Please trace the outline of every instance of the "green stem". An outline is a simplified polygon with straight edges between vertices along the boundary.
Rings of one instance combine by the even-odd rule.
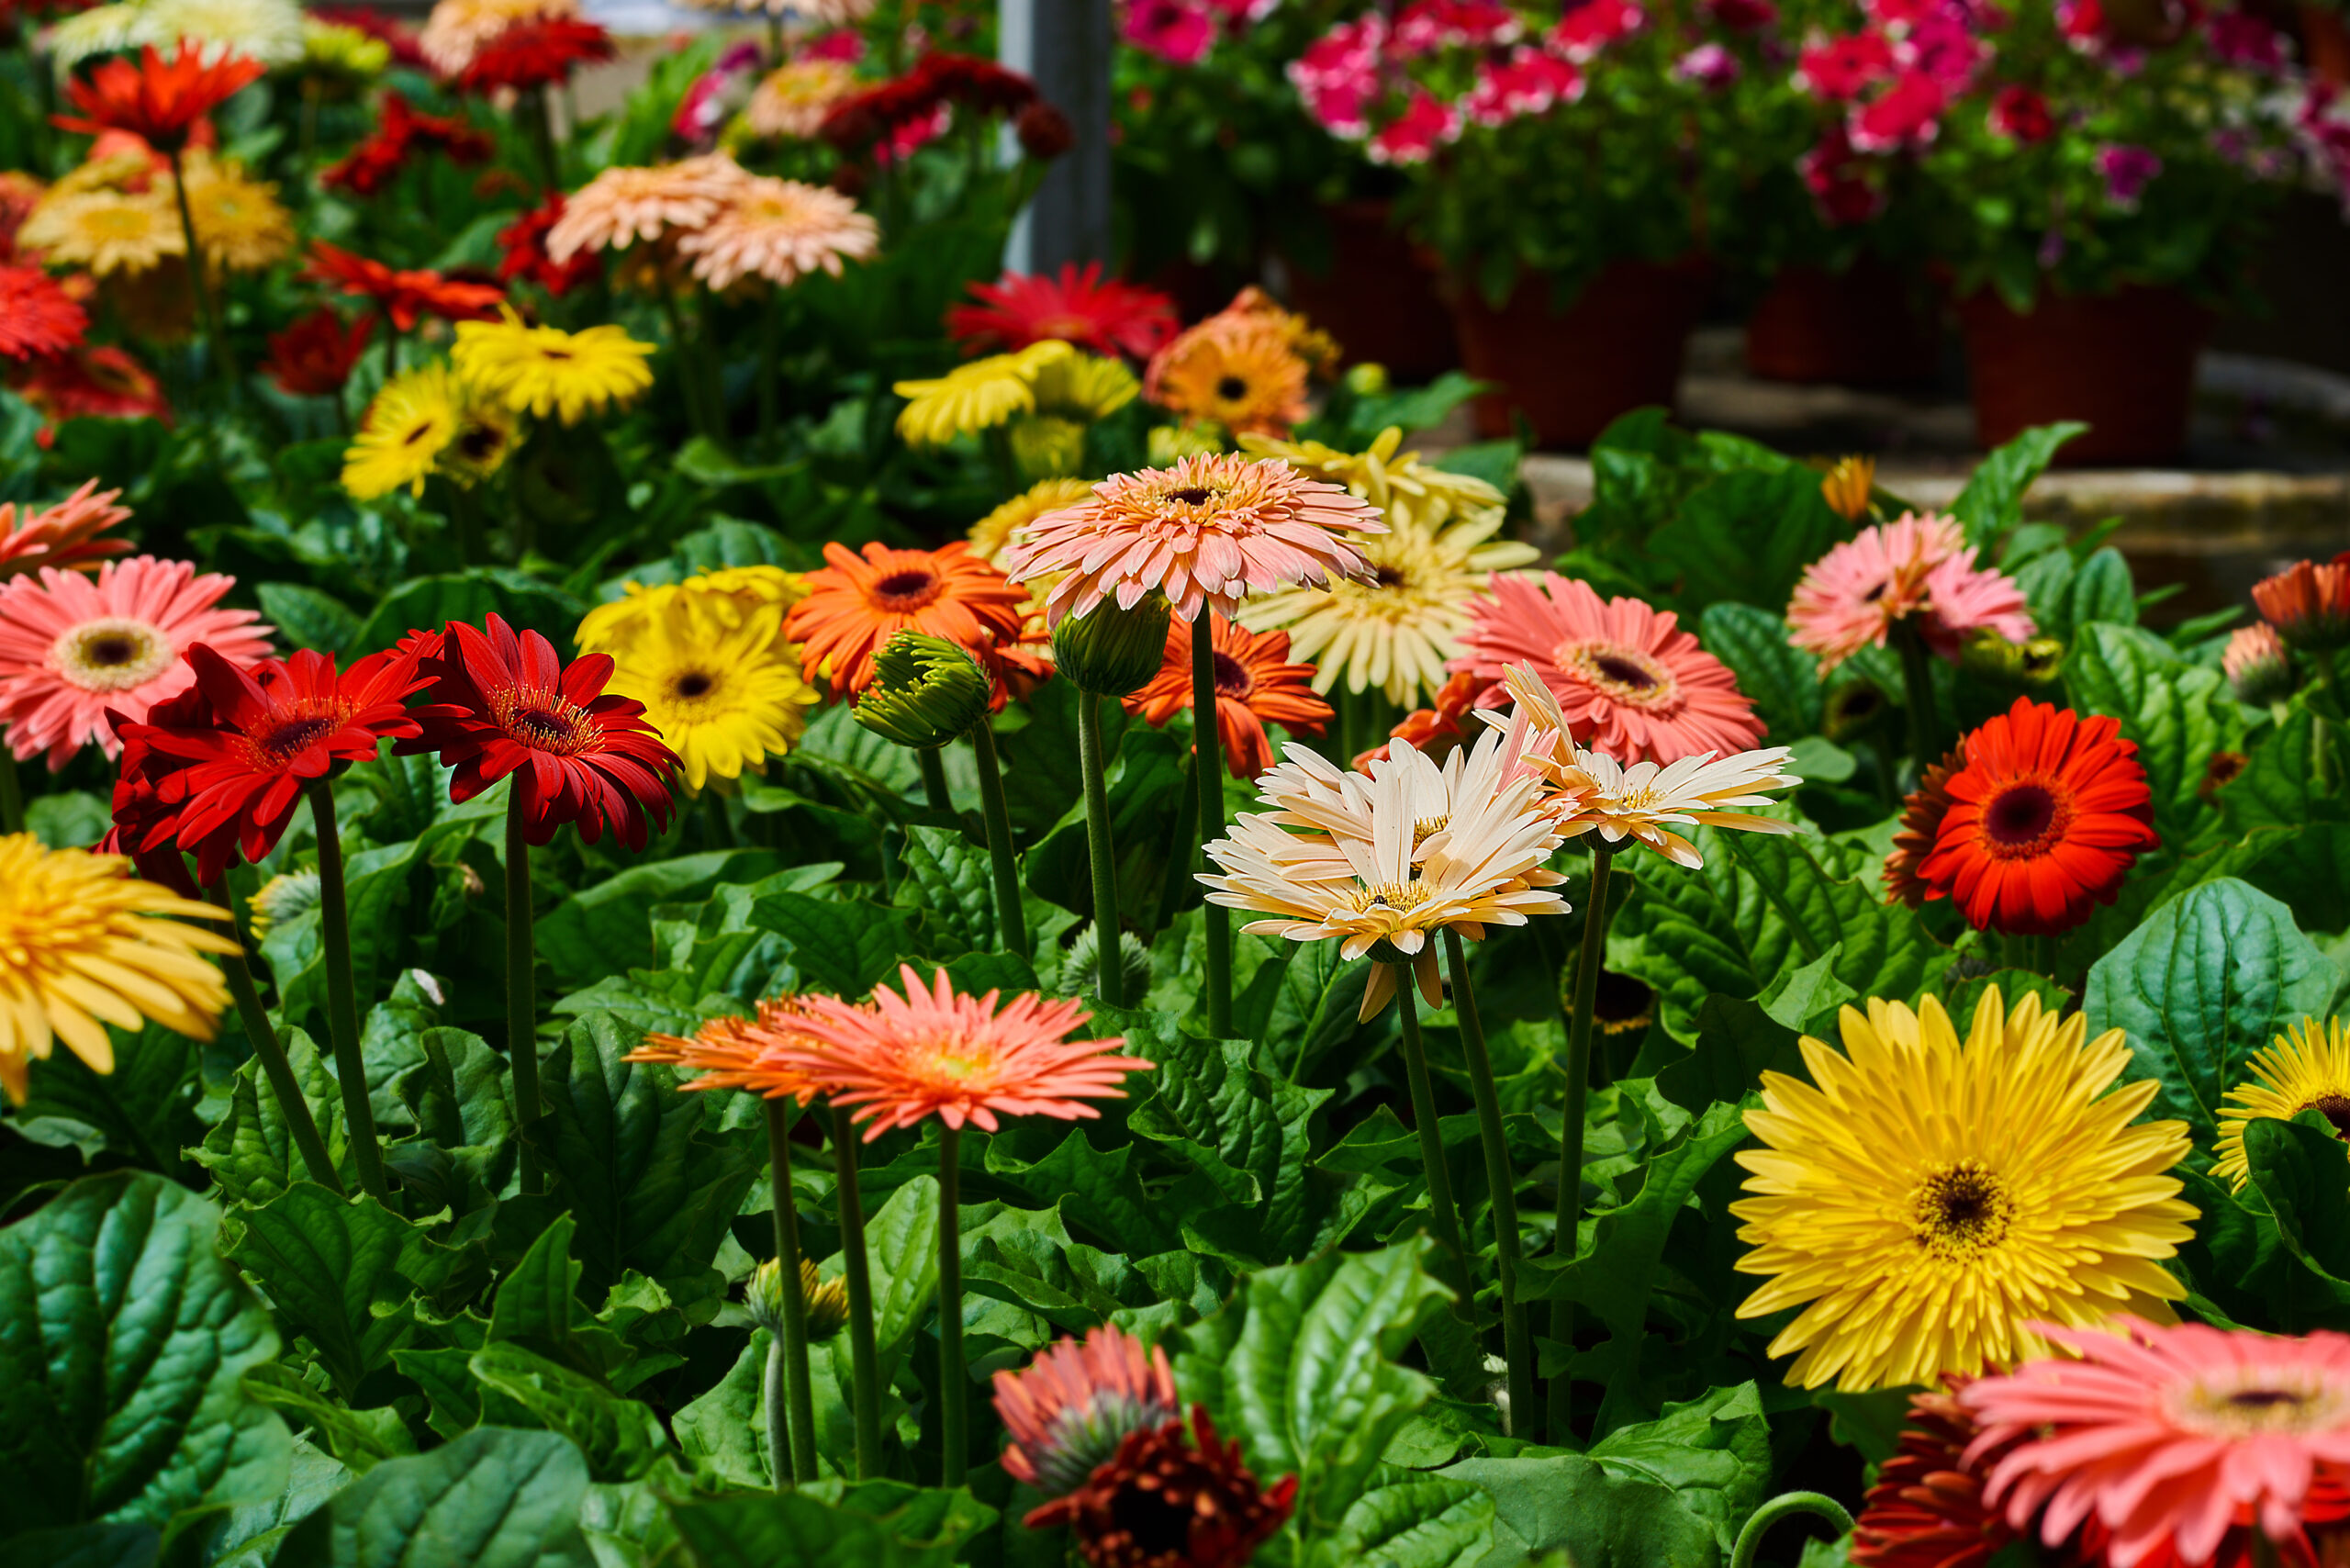
[[[2338,734],[2337,726],[2322,714],[2313,713],[2311,758],[2314,788],[2319,794],[2330,794],[2343,774],[2335,750]],[[2333,652],[2322,649],[2312,651],[2312,661],[2329,706],[2338,712],[2341,709],[2341,696]]]
[[[1225,767],[1218,720],[1216,677],[1211,622],[1214,612],[1203,608],[1192,625],[1193,770],[1198,797],[1197,839],[1201,846],[1223,835],[1222,782]],[[1229,911],[1223,905],[1209,902],[1203,906],[1206,968],[1205,998],[1209,1035],[1219,1039],[1231,1035],[1232,949]]]
[[[1564,1263],[1578,1256],[1586,1103],[1589,1082],[1594,1002],[1604,959],[1613,852],[1603,843],[1593,844],[1591,883],[1568,1034],[1559,1186],[1556,1257]],[[1572,1358],[1574,1326],[1574,1303],[1561,1296],[1552,1301],[1550,1329],[1562,1364],[1547,1390],[1549,1439],[1553,1446],[1572,1446],[1571,1372],[1565,1362]]]
[[[856,1452],[858,1480],[878,1479],[882,1473],[880,1407],[881,1396],[869,1263],[859,1182],[857,1145],[849,1110],[835,1105],[832,1112],[832,1135],[848,1305]]]
[[[1783,1494],[1762,1504],[1741,1529],[1732,1552],[1729,1568],[1751,1568],[1765,1532],[1779,1520],[1794,1514],[1809,1513],[1828,1521],[1839,1537],[1853,1529],[1853,1517],[1836,1500],[1821,1493],[1800,1491]]]
[[[360,1037],[343,865],[330,781],[320,777],[308,786],[319,857],[321,931],[328,991],[328,1019],[351,1152],[363,1190],[381,1202],[388,1202],[388,1188],[372,1111]]]
[[[216,366],[229,406],[233,407],[237,399],[237,372],[227,338],[221,305],[212,294],[185,187],[183,153],[175,149],[171,155],[173,187],[182,223],[190,278]]]
[[[940,1427],[942,1448],[941,1485],[949,1489],[963,1485],[966,1473],[968,1384],[963,1342],[958,1196],[959,1172],[959,1129],[941,1126],[938,1285],[938,1306],[940,1347]]]
[[[772,437],[779,417],[779,401],[777,383],[779,349],[781,298],[780,290],[769,288],[762,308],[757,392],[758,433],[763,442]]]
[[[452,531],[460,566],[469,567],[487,565],[487,548],[477,498],[470,488],[453,480],[448,481],[451,504]],[[518,541],[517,561],[519,565],[520,553]]]
[[[1905,621],[1896,624],[1892,634],[1902,666],[1910,752],[1917,775],[1921,779],[1927,767],[1941,757],[1943,752],[1931,670],[1931,655],[1915,624]]]
[[[512,781],[507,826],[505,864],[508,1052],[520,1135],[520,1193],[533,1195],[543,1190],[535,1125],[542,1114],[535,1025],[535,961],[532,899],[522,791],[519,779]]]
[[[1008,950],[1023,958],[1034,958],[1023,902],[1011,826],[991,726],[984,720],[970,731],[979,780],[983,819],[992,873],[1001,941]]]
[[[1400,1013],[1410,1098],[1428,1191],[1432,1231],[1444,1258],[1449,1284],[1457,1292],[1454,1312],[1463,1323],[1473,1323],[1474,1301],[1467,1272],[1466,1257],[1422,1039],[1414,969],[1408,961],[1391,963]]]
[[[1498,1095],[1461,939],[1457,930],[1447,927],[1444,935],[1455,1008],[1479,1122],[1495,1237],[1496,1271],[1501,1298],[1511,1430],[1519,1436],[1535,1429],[1534,1358],[1528,1307],[1516,1297],[1520,1252],[1514,1169],[1505,1140]]]
[[[1125,1006],[1124,977],[1120,953],[1117,879],[1111,834],[1105,781],[1104,746],[1098,694],[1079,692],[1080,758],[1085,801],[1098,961],[1097,993],[1103,1003],[1116,1008]]]
[[[238,938],[238,949],[222,962],[223,973],[241,1018],[274,1093],[291,1137],[312,1180],[341,1197],[345,1191],[281,1042],[259,998],[244,945],[244,934],[236,917],[225,874],[206,891],[209,901],[231,915],[231,930]]]
[[[790,1170],[788,1100],[773,1097],[763,1102],[770,1157],[770,1191],[775,1247],[780,1278],[781,1332],[770,1353],[765,1394],[775,1490],[786,1491],[792,1483],[811,1483],[816,1477],[814,1420],[800,1246]],[[788,1432],[788,1443],[778,1443],[778,1432]]]
[[[716,440],[704,407],[699,380],[692,366],[681,311],[673,291],[665,286],[655,289],[668,330],[672,368],[677,376],[680,395],[685,403],[689,425],[696,434]]]
[[[25,806],[17,767],[13,752],[0,748],[0,836],[26,832]]]
[[[546,190],[560,190],[563,185],[560,164],[554,142],[551,120],[552,103],[545,88],[542,87],[519,95],[515,102],[514,112],[527,123],[527,132],[537,152]]]
[[[954,804],[944,769],[942,747],[918,747],[915,753],[927,805],[932,811],[952,816]]]

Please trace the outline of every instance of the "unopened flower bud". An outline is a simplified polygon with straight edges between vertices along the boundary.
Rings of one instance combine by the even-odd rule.
[[[1359,397],[1374,397],[1385,395],[1391,388],[1390,373],[1385,365],[1373,362],[1362,362],[1348,367],[1343,377],[1343,384],[1348,391]]]
[[[802,1258],[799,1272],[806,1337],[811,1342],[831,1338],[845,1324],[848,1313],[846,1292],[841,1281],[822,1279],[813,1262]],[[773,1334],[781,1334],[785,1302],[783,1292],[784,1274],[778,1259],[769,1259],[755,1268],[746,1292],[745,1307],[756,1325]]]
[[[1093,985],[1099,966],[1097,926],[1090,923],[1081,929],[1062,959],[1063,991],[1082,991]],[[1119,955],[1124,982],[1124,995],[1137,1000],[1148,991],[1153,976],[1149,951],[1133,932],[1120,933]]]
[[[2221,666],[2239,700],[2262,707],[2288,697],[2295,687],[2294,674],[2287,647],[2275,628],[2265,622],[2238,629],[2232,635],[2221,655]]]
[[[1847,456],[1834,464],[1821,481],[1822,498],[1830,508],[1849,521],[1858,521],[1870,511],[1875,468],[1874,459],[1864,456]]]
[[[862,727],[891,742],[916,749],[934,749],[946,745],[987,720],[992,693],[991,682],[968,651],[943,637],[901,630],[874,655],[875,678],[856,701],[853,716]]]
[[[1162,594],[1150,592],[1130,609],[1121,609],[1114,597],[1103,599],[1083,615],[1066,614],[1052,632],[1056,667],[1081,690],[1097,696],[1124,697],[1140,689],[1158,674],[1164,662],[1169,621],[1169,605]]]
[[[1014,119],[1014,132],[1024,152],[1029,158],[1046,162],[1064,155],[1073,147],[1076,140],[1073,125],[1066,115],[1057,107],[1040,99],[1022,109]]]
[[[1086,426],[1078,420],[1049,415],[1034,415],[1014,420],[1009,430],[1009,442],[1016,470],[1024,481],[1032,484],[1046,479],[1080,475],[1084,469]]]

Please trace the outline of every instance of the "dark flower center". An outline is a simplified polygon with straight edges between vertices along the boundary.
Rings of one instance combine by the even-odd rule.
[[[1594,660],[1595,665],[1609,678],[1636,689],[1647,689],[1657,684],[1648,671],[1627,660],[1607,655],[1601,655]]]
[[[142,651],[137,640],[125,636],[110,635],[93,639],[84,644],[84,655],[88,663],[103,667],[119,666],[132,662]]]
[[[1183,504],[1194,506],[1207,504],[1213,498],[1214,492],[1207,487],[1195,487],[1169,492],[1168,498]]]
[[[1189,1546],[1192,1512],[1170,1499],[1162,1486],[1147,1484],[1159,1477],[1143,1476],[1119,1492],[1110,1509],[1114,1525],[1130,1538],[1139,1557],[1147,1560],[1184,1552]]]
[[[673,691],[676,696],[688,699],[699,698],[711,690],[715,683],[711,677],[702,672],[691,671],[679,676],[673,684]]]
[[[937,575],[924,568],[909,568],[890,573],[876,580],[870,596],[878,604],[886,609],[909,610],[927,605],[937,596],[939,586]]]
[[[431,420],[418,423],[403,439],[402,445],[413,446],[430,434],[433,427]]]
[[[1874,603],[1882,599],[1891,586],[1889,579],[1876,583],[1863,597],[1863,602]]]
[[[1228,375],[1218,379],[1215,389],[1217,398],[1221,400],[1230,402],[1241,400],[1247,397],[1248,389],[1247,382],[1238,376]]]
[[[1601,638],[1562,644],[1552,655],[1562,673],[1617,701],[1662,711],[1676,711],[1682,700],[1677,681],[1670,671],[1642,652]]]
[[[1998,790],[1983,807],[1983,830],[1990,853],[2001,858],[2034,858],[2045,854],[2065,834],[2073,814],[2069,801],[2038,779],[2021,779]]]
[[[2335,1129],[2337,1137],[2350,1141],[2350,1096],[2330,1092],[2304,1104],[2300,1109],[2313,1109],[2319,1111]]]
[[[1647,1028],[1653,1021],[1654,992],[1651,987],[1636,979],[1604,970],[1598,976],[1593,998],[1594,1017],[1604,1034],[1616,1035]]]
[[[473,425],[464,430],[458,441],[459,452],[465,460],[478,463],[495,454],[502,444],[502,437],[497,430],[486,425]]]
[[[1404,573],[1392,566],[1381,565],[1376,569],[1376,579],[1379,587],[1394,588],[1403,586],[1407,580]]]
[[[1248,669],[1237,659],[1219,650],[1213,654],[1214,689],[1219,697],[1228,697],[1244,700],[1253,692],[1255,682]]]
[[[2302,1404],[2307,1396],[2296,1391],[2260,1388],[2238,1390],[2228,1396],[2229,1405],[2246,1409],[2269,1409],[2279,1406]]]
[[[270,763],[281,766],[294,760],[316,744],[330,735],[340,727],[338,719],[330,714],[314,713],[289,714],[273,726],[255,730],[251,737],[255,746]]]
[[[1945,1260],[1960,1260],[1993,1247],[2003,1238],[2014,1215],[2015,1203],[1998,1176],[1975,1161],[1962,1161],[1930,1171],[1918,1186],[1912,1200],[1912,1233],[1930,1254]]]
[[[532,749],[567,756],[594,747],[599,733],[586,712],[552,692],[516,690],[498,693],[492,705],[492,714],[511,740]]]

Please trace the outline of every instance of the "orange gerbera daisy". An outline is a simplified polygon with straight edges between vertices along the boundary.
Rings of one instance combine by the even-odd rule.
[[[827,567],[806,575],[807,596],[791,608],[785,627],[786,639],[804,644],[802,667],[820,673],[837,695],[860,693],[873,681],[875,651],[899,631],[912,630],[946,638],[962,645],[989,664],[998,644],[1018,641],[1026,596],[995,568],[969,554],[967,544],[957,541],[934,551],[893,549],[877,543],[866,543],[861,556],[835,542],[824,544]]]
[[[1145,396],[1180,417],[1212,420],[1235,432],[1282,437],[1306,415],[1307,365],[1293,348],[1290,332],[1279,322],[1258,315],[1215,317],[1184,332],[1151,359],[1146,373]]]
[[[806,1042],[799,1028],[810,1012],[805,1001],[794,993],[759,1001],[755,1021],[729,1015],[706,1021],[690,1038],[659,1033],[646,1034],[642,1046],[623,1058],[627,1061],[665,1064],[701,1074],[678,1087],[688,1090],[741,1089],[772,1099],[796,1095],[805,1103],[813,1093],[803,1072],[777,1059],[778,1047]]]
[[[97,492],[97,480],[92,478],[66,499],[39,511],[13,502],[0,503],[0,582],[51,566],[95,573],[102,557],[128,554],[134,546],[126,539],[96,539],[95,535],[131,517],[131,510],[115,504],[120,489]]]
[[[1934,849],[1942,823],[1953,803],[1947,790],[1949,778],[1965,765],[1964,751],[1955,749],[1924,769],[1917,790],[1905,800],[1897,831],[1883,873],[1888,902],[1898,902],[1916,907],[1931,895],[1920,874],[1920,867]]]
[[[2315,650],[2328,650],[2350,643],[2350,552],[2321,566],[2306,559],[2255,585],[2251,592],[2261,613],[2287,644]]]
[[[110,130],[129,131],[163,153],[174,153],[186,144],[194,126],[219,105],[264,73],[260,62],[227,52],[207,64],[204,49],[183,39],[168,62],[151,46],[143,47],[138,65],[118,58],[100,65],[88,78],[68,81],[65,91],[82,118],[58,117],[59,126],[95,136]]]
[[[1264,724],[1272,721],[1303,736],[1318,736],[1334,711],[1309,686],[1315,666],[1288,662],[1290,637],[1286,632],[1250,633],[1216,614],[1212,621],[1217,726],[1228,767],[1236,778],[1255,779],[1275,761]],[[1125,710],[1157,727],[1192,704],[1192,632],[1183,622],[1170,622],[1162,668],[1143,689],[1123,699]]]
[[[806,1043],[780,1045],[771,1055],[777,1065],[801,1072],[814,1092],[827,1095],[835,1106],[855,1106],[868,1142],[891,1127],[912,1127],[934,1114],[952,1131],[969,1124],[992,1133],[1001,1115],[1042,1115],[1069,1120],[1099,1116],[1088,1100],[1125,1097],[1124,1077],[1156,1065],[1122,1053],[1123,1037],[1069,1040],[1064,1037],[1091,1017],[1079,1003],[1022,993],[998,1010],[999,991],[976,997],[957,993],[943,970],[927,990],[911,966],[901,966],[902,996],[882,984],[866,1006],[823,996],[806,999],[807,1016],[797,1025]]]

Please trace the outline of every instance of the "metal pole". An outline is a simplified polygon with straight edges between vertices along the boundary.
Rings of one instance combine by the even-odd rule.
[[[1034,201],[1015,222],[1006,253],[1006,266],[1016,272],[1057,272],[1063,263],[1108,259],[1111,235],[1110,71],[1113,38],[1109,0],[1000,0],[999,56],[1002,64],[1032,77],[1045,98],[1067,115],[1077,135],[1071,150],[1051,165]]]

